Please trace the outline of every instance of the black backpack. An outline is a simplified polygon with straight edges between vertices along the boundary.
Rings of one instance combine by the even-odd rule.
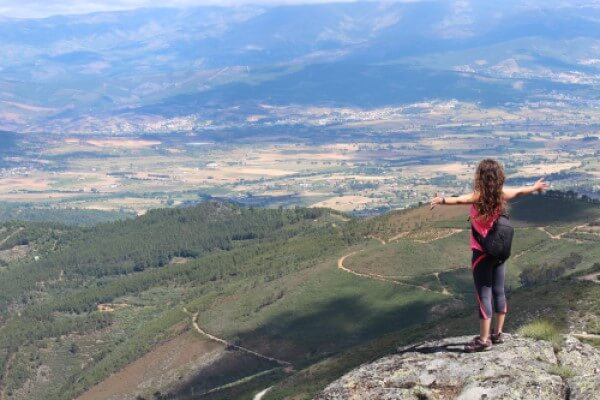
[[[503,262],[510,257],[512,241],[514,234],[514,229],[510,223],[509,218],[506,214],[502,214],[494,223],[485,237],[484,237],[476,231],[472,224],[471,227],[472,233],[475,239],[481,246],[485,253]]]

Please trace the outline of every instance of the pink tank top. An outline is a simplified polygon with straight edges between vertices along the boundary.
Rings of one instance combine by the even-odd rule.
[[[472,204],[470,208],[470,217],[471,223],[476,231],[485,237],[499,215],[501,211],[499,210],[492,216],[488,218],[482,219],[478,218],[478,214],[477,210],[473,204]],[[470,236],[470,244],[471,248],[476,250],[483,251],[483,250],[472,234]]]

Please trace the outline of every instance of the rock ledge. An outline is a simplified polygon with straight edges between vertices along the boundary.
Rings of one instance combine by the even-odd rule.
[[[473,337],[454,337],[399,349],[397,353],[357,368],[330,384],[314,400],[369,399],[391,400],[396,399],[425,400],[471,400],[512,399],[519,400],[538,399],[585,400],[600,399],[600,351],[567,334],[562,350],[555,352],[550,342],[525,338],[514,335],[503,344],[497,345],[489,352],[467,354],[462,351],[463,345]]]

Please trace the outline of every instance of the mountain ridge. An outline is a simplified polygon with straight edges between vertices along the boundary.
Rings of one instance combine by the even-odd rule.
[[[406,104],[410,102],[455,99],[507,107],[511,104],[542,99],[553,100],[556,93],[594,99],[593,85],[598,67],[593,47],[599,24],[592,18],[599,12],[597,7],[582,8],[568,2],[561,8],[535,1],[525,6],[473,4],[466,8],[449,1],[396,2],[392,3],[362,2],[279,6],[201,7],[185,9],[148,9],[26,20],[5,20],[0,27],[0,49],[4,50],[0,83],[0,127],[24,132],[63,131],[78,133],[198,131],[233,122],[226,116],[218,116],[222,105],[210,103],[222,99],[227,107],[242,105],[246,116],[252,115],[252,109],[275,99],[274,104],[326,104],[343,107],[353,98],[353,104],[363,107]],[[335,78],[342,83],[338,90],[361,83],[360,88],[367,91],[373,84],[383,92],[379,97],[374,89],[363,99],[357,91],[342,96],[330,87],[311,103],[306,94]],[[228,97],[228,85],[241,90],[249,86],[246,102],[236,102]],[[188,121],[172,121],[167,104],[175,103]],[[427,79],[438,75],[452,80],[454,85],[427,85]],[[206,100],[205,108],[198,108],[187,97]],[[329,65],[333,72],[319,70],[319,64]],[[556,42],[565,44],[563,53],[556,51]],[[385,90],[391,81],[396,97]],[[518,41],[531,41],[532,45],[524,46]],[[202,125],[210,119],[211,126]]]

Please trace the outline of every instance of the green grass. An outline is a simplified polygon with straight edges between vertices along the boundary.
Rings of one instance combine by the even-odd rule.
[[[570,274],[576,272],[585,270],[589,268],[600,259],[600,246],[593,242],[585,242],[577,243],[571,240],[556,240],[548,239],[533,246],[517,258],[514,257],[508,260],[507,279],[506,281],[508,286],[517,287],[520,285],[519,275],[527,266],[534,265],[555,265],[573,252],[583,256],[583,261],[573,269],[567,270],[565,274]],[[515,239],[515,246],[522,237],[522,236]],[[525,240],[535,240],[533,239],[522,238]]]
[[[552,374],[560,376],[562,379],[566,379],[570,378],[574,376],[574,372],[571,368],[564,366],[557,365],[553,365],[549,368],[548,372]]]
[[[462,266],[468,267],[470,260],[468,232],[462,232],[445,238],[428,243],[422,243],[406,239],[395,241],[383,246],[375,246],[348,258],[345,263],[347,267],[358,272],[375,273],[388,276],[413,277],[436,272],[440,272]]]
[[[513,256],[517,255],[522,252],[526,251],[530,251],[550,241],[551,239],[547,234],[536,228],[515,228],[515,235],[513,240],[512,251]]]
[[[467,300],[474,299],[474,287],[472,274],[469,268],[464,269],[440,273],[439,277],[442,284],[448,288],[455,295],[461,296]]]
[[[555,349],[561,348],[563,340],[560,333],[559,329],[555,325],[550,322],[546,320],[537,320],[529,323],[521,327],[518,332],[522,336],[538,340],[544,340],[548,341],[552,343]]]
[[[571,225],[567,225],[549,226],[545,227],[546,231],[553,235],[560,235],[565,233],[572,229],[577,224],[573,224]]]

